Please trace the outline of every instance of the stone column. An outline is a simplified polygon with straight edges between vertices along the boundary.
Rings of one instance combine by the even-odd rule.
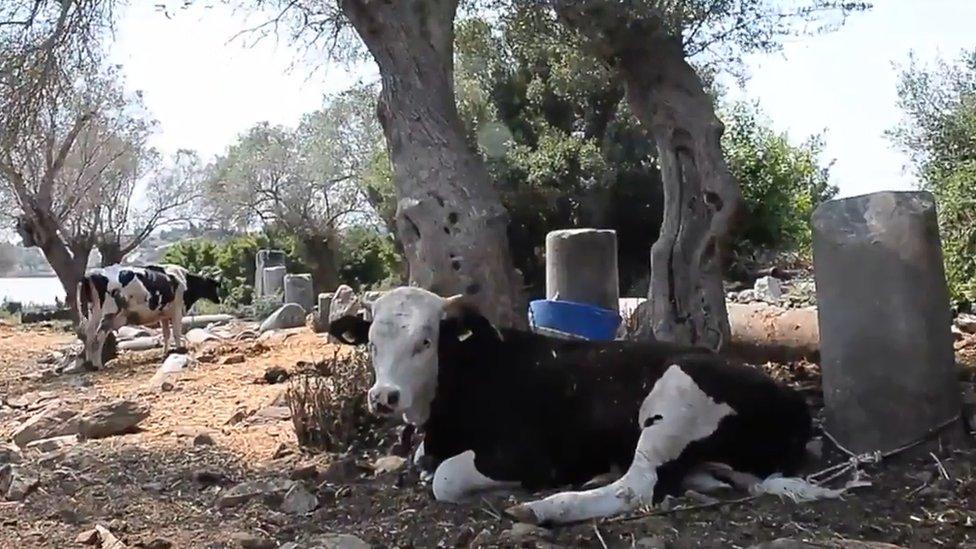
[[[286,274],[284,277],[284,303],[295,303],[301,306],[305,311],[311,311],[315,304],[315,295],[313,289],[311,274]]]
[[[615,311],[619,310],[619,285],[617,259],[617,243],[615,230],[582,229],[550,231],[546,238],[546,299],[578,302]]]
[[[284,280],[286,273],[286,267],[282,266],[275,266],[273,267],[265,267],[262,272],[262,289],[263,293],[261,297],[277,295],[283,295],[284,289]]]
[[[820,347],[827,430],[843,445],[855,452],[891,450],[914,441],[960,413],[960,396],[955,372],[950,310],[934,198],[927,192],[883,192],[830,201],[819,206],[813,216],[813,246],[819,315]]]
[[[260,297],[265,295],[263,280],[263,272],[266,267],[285,266],[286,256],[284,252],[280,250],[262,249],[257,252],[255,262],[254,293],[255,297]]]
[[[316,333],[323,333],[328,331],[329,321],[329,317],[333,295],[332,293],[319,293],[317,300],[317,309],[315,312],[313,327]]]

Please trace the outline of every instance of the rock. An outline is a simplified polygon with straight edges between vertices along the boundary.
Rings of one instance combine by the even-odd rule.
[[[312,275],[304,273],[302,274],[286,274],[284,278],[284,303],[294,303],[299,305],[306,311],[311,311],[315,305],[315,296],[313,288]]]
[[[148,542],[144,543],[142,546],[143,549],[169,549],[174,546],[173,542],[165,538],[157,537]]]
[[[667,541],[661,536],[643,537],[633,545],[638,549],[667,549]]]
[[[75,544],[88,545],[95,545],[99,543],[100,537],[98,531],[94,529],[90,529],[83,532],[77,535],[75,539]]]
[[[300,464],[291,471],[289,478],[293,480],[308,480],[315,479],[318,475],[318,470],[315,464]]]
[[[22,456],[20,451],[16,446],[9,444],[0,444],[0,466],[8,464],[16,464],[22,462]]]
[[[49,404],[49,401],[57,398],[57,394],[52,391],[31,391],[20,395],[4,397],[3,402],[10,407],[19,409],[34,410],[40,408],[45,403]]]
[[[221,338],[214,334],[202,328],[195,328],[188,331],[184,336],[186,342],[190,345],[200,345],[208,341],[215,340],[219,341]]]
[[[265,480],[251,481],[239,484],[227,490],[217,498],[216,505],[219,509],[237,506],[257,498],[264,498],[281,499],[296,483],[290,480],[275,479],[273,480]]]
[[[202,433],[195,436],[193,440],[193,446],[211,446],[215,444],[215,443],[211,435],[206,433]]]
[[[149,415],[149,410],[146,405],[127,400],[119,400],[99,406],[87,411],[81,415],[78,429],[80,438],[85,439],[101,438],[123,434],[130,432]]]
[[[757,294],[756,290],[752,289],[748,289],[742,291],[735,294],[735,301],[741,303],[749,303],[757,301]]]
[[[222,485],[228,482],[228,478],[223,472],[211,469],[201,469],[194,471],[191,475],[191,480],[196,483],[205,486]]]
[[[60,450],[75,445],[79,442],[77,435],[64,435],[64,436],[42,439],[30,442],[26,446],[27,449],[34,449],[43,452],[51,452]]]
[[[272,330],[302,327],[304,323],[306,313],[303,307],[295,303],[286,303],[280,307],[265,319],[258,330],[262,333]]]
[[[311,494],[302,484],[296,482],[284,496],[280,508],[281,511],[293,515],[303,515],[313,512],[318,505],[318,501],[315,495]]]
[[[487,529],[483,529],[470,542],[469,547],[474,548],[480,548],[485,547],[491,545],[491,531]]]
[[[759,278],[755,281],[753,290],[757,299],[768,302],[776,302],[783,296],[782,286],[780,280],[771,276],[764,276]]]
[[[267,369],[264,374],[263,378],[266,383],[273,384],[281,383],[288,380],[291,374],[285,369],[279,366],[275,366]]]
[[[830,548],[857,549],[901,549],[899,546],[881,542],[877,542],[850,540],[845,540],[836,542],[822,543],[809,543],[799,540],[788,538],[780,538],[773,541],[761,543],[750,547],[749,549],[821,549],[826,547]]]
[[[7,501],[21,501],[37,487],[39,480],[35,477],[25,474],[19,466],[8,464],[0,468],[0,492]]]
[[[274,549],[277,545],[275,541],[262,534],[254,532],[236,532],[230,535],[232,545],[244,549]]]
[[[502,541],[515,545],[519,545],[526,542],[534,541],[547,540],[551,538],[551,531],[541,527],[525,523],[514,523],[511,529],[502,532],[501,537]]]
[[[238,408],[224,424],[227,425],[234,425],[239,423],[248,417],[249,413],[247,408],[242,406]]]
[[[954,360],[949,301],[934,198],[928,192],[883,192],[826,201],[813,214],[813,249],[819,318],[825,428],[851,452],[886,451],[914,442],[959,413],[960,405]],[[942,431],[943,442],[949,444],[965,435],[957,422],[951,430]]]
[[[330,309],[328,315],[328,323],[330,324],[340,318],[347,316],[358,316],[363,312],[364,307],[352,288],[346,285],[340,285],[333,295],[330,305]]]
[[[960,331],[970,334],[976,334],[976,314],[961,313],[954,319],[954,325],[959,328]]]
[[[159,390],[162,392],[169,392],[174,390],[176,386],[172,383],[168,381],[163,381],[159,386]]]
[[[361,470],[353,456],[346,455],[338,458],[330,463],[326,470],[322,473],[321,477],[323,481],[335,484],[343,484],[359,476]]]
[[[327,534],[318,536],[311,540],[308,547],[311,549],[370,549],[371,546],[359,538],[355,536],[344,534]]]
[[[37,440],[78,433],[79,427],[79,419],[78,412],[74,407],[60,406],[52,406],[33,416],[15,430],[11,437],[12,441],[20,447],[24,447],[27,443]]]
[[[386,456],[377,459],[373,464],[374,473],[378,475],[383,474],[396,472],[403,468],[406,462],[405,457],[395,456]]]
[[[146,337],[152,335],[151,331],[141,326],[128,326],[123,326],[116,330],[116,337],[117,341],[125,341],[135,339],[141,337]]]
[[[157,370],[148,383],[149,387],[155,389],[162,389],[163,383],[169,383],[170,387],[168,390],[172,390],[173,386],[172,381],[178,373],[190,366],[191,360],[189,355],[173,353],[166,357],[163,363]]]
[[[117,346],[118,350],[141,351],[154,349],[162,346],[161,338],[157,336],[146,336],[144,337],[139,337],[126,341],[119,342]]]
[[[224,356],[221,360],[220,363],[224,365],[231,365],[245,363],[246,359],[245,355],[241,353],[235,353]]]
[[[282,442],[277,446],[275,451],[271,458],[277,460],[292,454],[292,450],[286,443]]]
[[[267,406],[254,413],[249,419],[249,424],[254,424],[287,420],[291,418],[291,409],[287,406]]]

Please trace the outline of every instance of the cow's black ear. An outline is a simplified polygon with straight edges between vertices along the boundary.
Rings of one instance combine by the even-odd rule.
[[[499,338],[498,332],[488,319],[482,314],[474,303],[466,297],[455,296],[446,300],[440,327],[440,339],[452,338],[462,342],[472,338],[479,340]]]
[[[330,323],[328,331],[334,337],[344,343],[352,345],[360,345],[368,342],[368,334],[371,323],[357,316],[343,316]]]

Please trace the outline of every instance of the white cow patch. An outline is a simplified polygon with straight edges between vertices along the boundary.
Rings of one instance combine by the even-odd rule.
[[[506,482],[493,480],[479,472],[475,465],[475,454],[474,450],[469,450],[443,461],[438,467],[434,474],[432,487],[435,498],[439,501],[459,503],[477,493],[492,490],[510,488],[518,486],[518,482]]]
[[[561,524],[618,514],[632,510],[641,505],[651,505],[657,480],[657,468],[677,458],[690,443],[707,437],[714,433],[722,419],[736,412],[725,403],[717,403],[699,388],[697,384],[677,365],[672,365],[656,383],[640,407],[639,422],[643,427],[638,442],[633,463],[623,477],[607,486],[587,491],[565,492],[511,508],[507,511],[521,521]]]

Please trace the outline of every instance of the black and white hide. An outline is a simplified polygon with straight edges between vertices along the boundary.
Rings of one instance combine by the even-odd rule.
[[[219,284],[214,280],[189,273],[184,267],[167,264],[138,267],[117,265],[89,270],[77,286],[77,302],[79,317],[78,335],[84,342],[85,362],[95,368],[101,368],[102,348],[108,333],[127,325],[152,325],[159,323],[162,330],[164,352],[168,353],[171,333],[177,348],[182,347],[182,316],[198,299],[206,299],[215,303],[219,302]]]
[[[806,498],[832,495],[826,490],[780,474],[793,475],[802,462],[812,427],[809,411],[801,396],[750,367],[729,364],[713,352],[660,343],[566,341],[494,326],[460,296],[446,299],[419,288],[397,288],[372,303],[372,321],[347,316],[331,323],[330,334],[349,344],[368,344],[376,379],[368,394],[368,406],[373,413],[398,416],[423,429],[422,456],[430,468],[435,499],[457,503],[481,491],[520,487],[530,490],[575,487],[615,470],[626,472],[609,485],[587,491],[567,491],[508,510],[520,520],[541,523],[567,523],[626,512],[688,488],[729,487],[714,474],[721,470],[754,480],[752,489]]]

